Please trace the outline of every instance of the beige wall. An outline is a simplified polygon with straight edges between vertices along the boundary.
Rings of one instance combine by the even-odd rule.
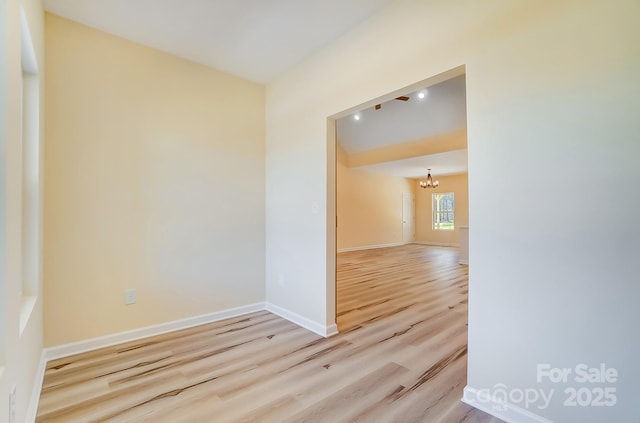
[[[332,239],[335,229],[332,130],[327,118],[434,75],[462,64],[466,65],[470,186],[470,247],[469,384],[481,390],[495,386],[558,388],[536,382],[535,367],[540,362],[561,366],[604,363],[619,370],[616,407],[564,407],[559,395],[547,409],[530,411],[556,421],[629,421],[637,417],[639,339],[628,337],[640,317],[635,300],[640,294],[634,263],[638,252],[640,201],[627,193],[637,192],[640,120],[640,86],[636,81],[640,68],[640,11],[636,0],[602,1],[419,0],[397,1],[273,83],[267,89],[266,156],[260,148],[262,113],[260,87],[69,23],[54,22],[48,63],[59,70],[48,76],[47,130],[46,279],[47,320],[52,323],[50,344],[78,339],[262,299],[260,275],[265,251],[260,239],[262,210],[266,213],[266,287],[268,300],[321,324],[334,322]],[[0,104],[0,141],[7,152],[0,173],[1,214],[0,277],[4,373],[0,377],[0,420],[7,415],[9,387],[18,385],[18,422],[23,420],[41,343],[40,301],[22,336],[18,336],[19,284],[20,177],[14,164],[18,142],[19,5],[25,3],[39,59],[42,55],[40,2],[33,0],[0,1],[0,87],[6,94]],[[497,228],[495,224],[494,195],[508,195],[510,208]],[[532,174],[536,169],[562,177],[561,189],[552,189]],[[131,286],[139,288],[139,304],[126,308],[122,304],[123,289]],[[540,204],[553,203],[560,226],[539,218]],[[266,208],[261,202],[262,161],[266,157]],[[617,219],[601,225],[613,202],[618,206]],[[288,284],[279,287],[277,274],[284,275]],[[603,201],[593,203],[593,192],[601,193]],[[224,177],[228,192],[216,184]]]
[[[51,15],[46,16],[47,75],[46,106],[45,268],[45,345],[56,345],[264,301],[264,87]],[[124,291],[130,288],[137,289],[137,305],[124,306]]]
[[[462,129],[447,133],[433,136],[426,138],[368,150],[362,152],[350,154],[348,158],[348,162],[349,166],[363,166],[378,163],[404,159],[462,149],[467,149],[467,136],[466,129]]]
[[[337,250],[391,244],[398,244],[403,242],[403,193],[415,194],[413,181],[405,178],[384,175],[347,167],[338,160],[337,167]]]
[[[28,266],[36,266],[31,275],[29,294],[36,298],[32,308],[28,306],[21,294],[24,276],[23,263],[26,259],[22,252],[23,224],[28,219],[37,223],[41,204],[38,200],[39,190],[26,190],[23,180],[21,122],[21,10],[23,8],[30,31],[39,73],[40,95],[39,119],[41,125],[43,115],[44,35],[43,12],[41,2],[36,0],[8,0],[0,2],[0,311],[0,421],[9,421],[9,394],[12,387],[16,386],[16,407],[15,422],[25,422],[28,406],[34,390],[34,383],[42,348],[42,292],[38,273],[37,246],[31,248],[36,252],[36,260]],[[39,185],[42,180],[39,174],[35,179],[28,180],[32,187]],[[23,207],[23,202],[28,195],[27,207]],[[42,132],[38,137],[42,145]],[[41,165],[36,162],[36,169]],[[23,328],[20,332],[21,320]]]
[[[459,244],[459,226],[468,226],[468,179],[467,174],[459,174],[461,175],[439,176],[434,177],[441,183],[437,189],[424,189],[419,187],[419,180],[415,181],[416,197],[416,241],[420,242],[436,244]],[[455,230],[432,230],[432,194],[437,193],[447,193],[452,191],[455,195],[455,210],[454,214]]]
[[[636,265],[640,235],[637,222],[640,203],[637,193],[640,117],[640,10],[637,0],[606,2],[595,0],[538,1],[534,0],[415,0],[391,2],[385,9],[267,86],[266,215],[266,277],[268,301],[324,325],[335,322],[335,277],[331,238],[335,230],[335,209],[330,201],[336,190],[331,179],[335,155],[332,130],[327,130],[327,120],[394,97],[398,90],[464,64],[467,84],[470,249],[468,382],[471,387],[488,390],[500,383],[510,387],[533,387],[558,390],[557,384],[536,382],[536,365],[569,366],[604,363],[619,370],[616,407],[563,407],[563,396],[558,394],[544,411],[532,406],[530,411],[554,421],[633,421],[637,416],[640,338],[633,337],[640,314],[636,303],[640,293]],[[495,196],[509,199],[498,226],[495,220]],[[553,204],[556,223],[539,217],[544,205]],[[616,218],[601,224],[610,204],[616,204]],[[289,283],[283,287],[278,284],[277,274],[285,274]],[[542,181],[536,172],[559,177]],[[321,212],[313,215],[310,205],[319,204]],[[602,201],[593,202],[593,192],[598,192]]]

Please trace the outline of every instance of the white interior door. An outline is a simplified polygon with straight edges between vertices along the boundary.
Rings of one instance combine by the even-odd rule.
[[[412,243],[415,239],[415,202],[414,195],[410,193],[403,193],[403,205],[402,209],[403,229],[403,243]]]

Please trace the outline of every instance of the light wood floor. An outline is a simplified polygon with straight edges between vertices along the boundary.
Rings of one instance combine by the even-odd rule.
[[[400,247],[344,253],[338,255],[338,323],[341,334],[324,339],[268,312],[261,312],[49,362],[47,367],[38,412],[38,422],[328,422],[478,422],[496,423],[500,421],[459,402],[466,380],[467,266],[457,265],[457,252],[451,249],[410,245]]]

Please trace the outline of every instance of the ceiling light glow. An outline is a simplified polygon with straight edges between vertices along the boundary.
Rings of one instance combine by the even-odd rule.
[[[361,118],[360,114],[356,114],[355,113],[354,118],[356,121],[360,120],[360,116]]]
[[[420,185],[421,188],[438,188],[439,184],[439,181],[434,181],[430,173],[430,167],[428,170],[428,174],[426,180],[420,181],[419,185]]]
[[[418,93],[418,97],[419,99],[423,99],[427,96],[426,95],[425,91],[422,91]]]

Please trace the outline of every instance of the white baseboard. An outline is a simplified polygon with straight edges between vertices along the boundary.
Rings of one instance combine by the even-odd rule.
[[[305,317],[268,302],[267,302],[264,308],[268,311],[294,323],[317,334],[326,338],[337,334],[338,332],[336,323],[328,326],[320,324]]]
[[[164,323],[90,339],[47,348],[43,349],[37,371],[27,413],[26,423],[31,423],[35,422],[46,366],[49,361],[127,342],[134,341],[179,330],[214,322],[264,310],[268,311],[324,337],[330,337],[338,333],[336,324],[326,326],[313,321],[295,313],[270,303],[259,302],[257,303],[206,314]]]
[[[465,386],[462,402],[487,413],[493,416],[503,420],[508,423],[553,423],[552,421],[535,414],[528,410],[515,405],[499,401],[494,398],[484,398],[478,401],[479,395],[479,390],[469,386]]]
[[[337,253],[365,250],[383,248],[405,245],[405,243],[390,243],[386,244],[382,244],[365,246],[352,247],[339,249],[338,248]]]
[[[313,332],[325,337],[329,337],[338,333],[336,324],[327,326],[322,325],[296,313],[290,311],[270,303],[259,302],[252,304],[164,323],[75,342],[52,347],[44,348],[41,360],[42,374],[38,373],[37,377],[41,380],[44,374],[44,368],[47,362],[53,360],[127,342],[134,341],[171,332],[235,317],[259,311],[265,310],[277,315]]]
[[[26,414],[25,423],[34,423],[36,419],[40,396],[42,386],[47,362],[45,351],[43,349],[40,359],[36,373],[34,384],[31,395]]]
[[[416,244],[433,246],[448,247],[459,247],[459,243],[443,243],[439,242],[423,241],[415,241],[414,243]]]
[[[265,310],[265,304],[261,302],[253,304],[187,318],[132,330],[76,342],[45,348],[43,352],[47,361],[115,345],[192,327],[222,320],[258,311]]]

